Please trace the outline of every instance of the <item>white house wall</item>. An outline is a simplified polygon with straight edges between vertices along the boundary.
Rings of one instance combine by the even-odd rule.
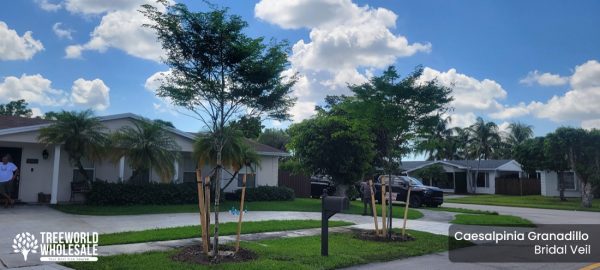
[[[541,191],[541,195],[546,196],[551,196],[555,197],[560,195],[558,187],[558,176],[557,172],[553,171],[540,171]],[[567,197],[580,197],[581,195],[579,188],[580,183],[579,179],[575,176],[575,184],[576,190],[565,190],[564,194]]]

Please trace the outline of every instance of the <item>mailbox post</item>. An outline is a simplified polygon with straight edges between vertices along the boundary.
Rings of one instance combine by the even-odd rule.
[[[328,196],[326,188],[325,190],[324,188],[322,198],[322,210],[321,245],[321,256],[328,256],[328,221],[332,216],[341,211],[349,209],[349,201],[347,197],[333,196]]]

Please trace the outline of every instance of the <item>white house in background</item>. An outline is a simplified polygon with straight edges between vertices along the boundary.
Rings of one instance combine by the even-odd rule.
[[[562,179],[565,189],[564,193],[565,197],[581,197],[580,182],[579,180],[573,171],[563,171],[559,172],[553,171],[538,171],[537,173],[541,181],[541,195],[546,196],[559,196],[560,192],[559,184]]]
[[[446,192],[461,193],[471,193],[496,194],[495,185],[495,181],[501,181],[502,178],[519,178],[522,173],[521,165],[516,160],[481,160],[480,162],[477,160],[446,160],[442,161],[406,161],[402,162],[402,171],[408,175],[420,169],[436,164],[440,164],[446,173],[446,178],[423,184],[436,186],[442,189]],[[474,176],[479,171],[478,178]]]
[[[69,161],[68,155],[61,145],[47,146],[38,142],[39,130],[51,124],[48,120],[7,116],[0,116],[0,155],[10,154],[13,158],[13,162],[20,168],[20,179],[13,184],[13,198],[23,202],[38,202],[38,193],[51,194],[51,203],[69,201],[71,197],[71,182],[81,177],[77,169]],[[248,179],[248,186],[276,186],[278,182],[278,159],[289,154],[278,149],[248,140],[260,156],[261,160],[260,166],[253,166],[255,170],[255,179]],[[195,138],[194,134],[171,128],[166,128],[181,148],[181,160],[175,162],[176,171],[172,181],[178,183],[190,181],[196,182],[195,176],[196,162],[192,159],[193,143]],[[121,158],[119,162],[115,163],[105,160],[98,162],[84,162],[85,169],[96,179],[112,182],[116,182],[129,179],[132,174],[132,170],[129,166],[126,158]],[[100,117],[101,121],[111,133],[124,126],[133,125],[133,121],[143,118],[134,114],[127,113]],[[160,182],[159,176],[155,173],[149,172],[142,176],[149,181]],[[238,182],[247,168],[242,168],[242,173],[225,191],[232,191],[238,188]],[[231,177],[231,170],[227,170],[223,175],[223,186]],[[209,175],[210,166],[206,165],[202,171],[203,176]]]

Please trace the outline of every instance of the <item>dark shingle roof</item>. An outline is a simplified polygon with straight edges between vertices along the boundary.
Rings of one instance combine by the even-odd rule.
[[[39,118],[30,118],[14,116],[0,116],[0,129],[4,129],[21,127],[37,125],[42,124],[50,123],[53,121]]]
[[[408,171],[427,166],[434,163],[444,163],[456,166],[462,168],[477,169],[479,160],[446,160],[444,161],[404,161],[401,166],[404,171]],[[479,166],[479,170],[494,170],[503,165],[511,161],[512,160],[481,160]]]

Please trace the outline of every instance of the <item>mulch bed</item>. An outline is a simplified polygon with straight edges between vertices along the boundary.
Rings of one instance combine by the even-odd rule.
[[[407,234],[403,237],[401,233],[392,232],[391,239],[388,238],[387,235],[383,236],[377,235],[374,230],[353,230],[354,236],[354,237],[362,240],[382,242],[403,242],[412,241],[416,239],[408,234]]]
[[[218,261],[215,261],[212,257],[205,255],[202,251],[202,246],[197,245],[184,248],[170,258],[175,261],[197,264],[206,265],[214,265],[219,263],[242,262],[247,261],[254,260],[258,258],[257,254],[249,250],[241,248],[239,250],[236,254],[234,251],[234,247],[226,246],[221,246],[219,252],[220,256]]]

